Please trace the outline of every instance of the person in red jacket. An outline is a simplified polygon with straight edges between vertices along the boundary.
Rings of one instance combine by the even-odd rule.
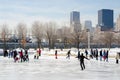
[[[39,56],[41,56],[41,49],[39,49]]]
[[[19,52],[20,58],[22,63],[23,60],[23,56],[24,58],[23,53],[21,49],[21,52]]]

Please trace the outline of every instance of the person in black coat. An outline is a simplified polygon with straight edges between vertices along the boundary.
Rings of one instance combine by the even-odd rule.
[[[79,61],[80,57],[80,51],[78,51],[78,55],[75,57],[78,58]]]
[[[96,48],[95,53],[96,60],[98,60],[98,48],[97,50]]]
[[[88,52],[89,51],[85,50],[86,58],[88,56]]]
[[[108,57],[109,51],[107,49],[106,54],[106,60],[108,63]]]
[[[100,50],[100,61],[102,61],[103,53],[102,55],[102,50]]]
[[[18,59],[17,56],[17,51],[15,50],[13,55],[14,61],[15,63],[17,59]]]
[[[29,61],[29,57],[28,52],[29,51],[25,50],[24,61]]]
[[[84,59],[90,60],[88,58],[83,55],[83,52],[80,56],[80,62],[81,70],[84,70],[85,68]]]
[[[57,59],[57,50],[55,50],[55,59]]]
[[[67,57],[66,58],[70,59],[71,50],[70,49],[67,53]]]

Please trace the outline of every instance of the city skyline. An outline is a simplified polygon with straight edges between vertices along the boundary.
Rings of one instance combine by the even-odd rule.
[[[0,0],[0,25],[4,24],[5,23],[9,25],[11,27],[15,27],[18,23],[23,22],[27,24],[28,26],[32,24],[31,23],[37,20],[39,21],[46,22],[51,21],[55,21],[60,24],[64,25],[65,24],[69,24],[70,22],[70,12],[73,11],[79,11],[80,13],[80,20],[82,24],[85,20],[91,20],[94,27],[97,23],[97,14],[98,10],[103,9],[113,9],[114,11],[114,22],[116,22],[116,20],[120,13],[120,7],[119,3],[120,1],[117,1],[109,0],[109,3],[108,0],[104,1],[105,0],[94,0],[94,4],[91,0],[59,0],[61,1],[53,0],[20,0]]]

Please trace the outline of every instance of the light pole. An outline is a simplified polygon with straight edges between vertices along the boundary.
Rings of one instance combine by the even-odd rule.
[[[87,29],[88,37],[88,49],[90,49],[90,31],[91,30]]]

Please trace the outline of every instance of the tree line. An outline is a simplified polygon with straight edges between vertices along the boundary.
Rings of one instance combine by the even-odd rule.
[[[73,46],[79,49],[80,47],[80,45],[84,44],[88,45],[88,35],[88,31],[84,29],[84,30],[79,29],[76,31],[73,30],[72,27],[65,26],[63,25],[62,27],[58,28],[58,24],[54,22],[50,22],[44,23],[37,21],[36,21],[32,23],[31,27],[29,27],[24,23],[20,23],[13,29],[15,30],[10,30],[9,26],[6,24],[1,25],[0,28],[1,26],[0,33],[1,33],[0,37],[0,41],[4,44],[3,48],[4,50],[8,49],[6,47],[7,42],[11,39],[10,37],[14,34],[17,39],[18,39],[18,43],[20,43],[22,48],[25,48],[26,46],[27,40],[26,42],[26,37],[29,35],[36,39],[36,43],[38,44],[38,48],[41,48],[42,47],[41,44],[43,41],[48,42],[49,48],[49,49],[53,49],[54,48],[56,43],[61,43],[63,46],[63,48],[67,48],[68,47]],[[116,35],[113,31],[109,31],[105,32],[101,32],[99,33],[98,31],[99,34],[92,32],[89,33],[90,35],[90,42],[92,46],[92,44],[96,45],[101,44],[105,45],[105,46],[110,48],[112,44],[119,44],[120,42],[120,35]],[[82,27],[81,24],[80,27]],[[117,34],[119,34],[118,32]]]

